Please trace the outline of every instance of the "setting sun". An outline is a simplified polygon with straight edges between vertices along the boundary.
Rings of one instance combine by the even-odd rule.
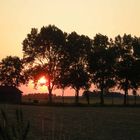
[[[44,77],[46,76],[42,76],[38,81],[39,84],[41,85],[45,85],[47,82],[46,78]]]

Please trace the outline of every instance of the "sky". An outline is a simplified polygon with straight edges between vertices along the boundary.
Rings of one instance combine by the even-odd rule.
[[[55,25],[62,30],[69,33],[75,30],[77,33],[87,35],[92,38],[94,37],[96,33],[100,33],[112,37],[116,36],[119,34],[123,35],[125,33],[140,36],[140,0],[0,0],[0,60],[5,57],[9,55],[18,56],[22,58],[23,53],[22,52],[22,42],[26,37],[27,34],[30,33],[31,28],[36,28],[40,29],[42,26],[46,26],[50,24],[54,24]],[[32,87],[23,87],[23,89],[26,93],[33,91]]]

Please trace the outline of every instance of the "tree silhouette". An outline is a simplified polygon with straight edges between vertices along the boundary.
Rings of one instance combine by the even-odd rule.
[[[132,88],[133,92],[132,92],[135,98],[135,105],[136,103],[137,91],[140,86],[140,38],[136,37],[134,37],[133,40],[132,44],[133,50],[133,56],[135,60],[133,64],[132,71],[133,72],[131,72],[133,76],[132,81]]]
[[[133,55],[133,45],[132,47],[133,38],[129,35],[124,34],[124,36],[123,37],[119,36],[118,35],[115,39],[115,44],[118,48],[118,52],[119,56],[117,64],[117,78],[118,80],[119,88],[124,90],[124,104],[125,106],[128,102],[128,97],[127,99],[128,94],[128,90],[132,88],[132,86],[134,86],[135,73],[134,72],[133,65],[135,61],[135,59]]]
[[[73,69],[70,70],[69,80],[71,87],[75,89],[75,103],[78,104],[79,102],[79,90],[82,88],[86,89],[89,85],[88,84],[89,79],[88,75],[84,69],[82,65],[79,65],[77,66]]]
[[[136,35],[133,39],[132,45],[133,47],[134,55],[136,59],[140,59],[140,37],[136,37]]]
[[[110,47],[111,46],[111,42],[110,44],[108,37],[101,34],[98,34],[94,37],[93,42],[93,49],[92,47],[91,53],[89,57],[89,70],[91,74],[93,83],[101,90],[100,95],[100,103],[103,104],[104,104],[104,97],[103,97],[105,90],[106,90],[114,86],[115,85],[114,78],[114,66],[116,59],[116,53],[115,49]]]
[[[5,86],[13,86],[17,87],[21,84],[24,84],[25,83],[25,79],[24,75],[22,71],[23,68],[22,61],[19,57],[15,56],[7,56],[5,59],[4,57],[0,63],[0,85]]]
[[[69,72],[70,74],[69,67],[71,62],[70,62],[68,50],[65,46],[63,49],[63,55],[64,53],[62,60],[61,58],[60,69],[59,77],[58,75],[56,82],[57,80],[56,87],[62,89],[62,101],[64,104],[64,90],[68,87],[70,86],[69,79]]]
[[[75,89],[75,102],[78,103],[79,101],[79,90],[82,88],[88,90],[92,82],[100,89],[100,96],[101,104],[104,104],[104,93],[114,86],[118,86],[118,88],[124,90],[124,104],[127,104],[127,97],[129,89],[136,90],[140,87],[140,68],[140,38],[134,37],[124,34],[123,38],[119,35],[113,40],[104,35],[100,34],[96,34],[96,35],[92,41],[88,36],[83,35],[79,35],[75,32],[68,34],[63,32],[54,25],[50,25],[46,27],[42,27],[40,31],[34,28],[31,31],[27,36],[23,42],[23,59],[26,71],[25,76],[29,78],[34,80],[35,86],[40,76],[45,76],[48,81],[47,85],[49,94],[49,102],[52,103],[52,91],[54,87],[63,89],[62,96],[64,96],[64,89],[67,87],[71,87]]]
[[[132,47],[133,45],[133,53],[135,60],[134,64],[133,65],[133,75],[135,83],[136,84],[134,88],[137,89],[138,89],[138,88],[140,85],[140,38],[135,37],[133,40]]]
[[[57,78],[59,75],[61,69],[60,68],[61,59],[63,58],[63,49],[65,42],[65,36],[63,32],[55,26],[53,25],[49,25],[49,26],[41,28],[40,32],[37,31],[37,29],[32,29],[30,35],[29,33],[23,42],[24,62],[25,62],[27,66],[26,67],[30,69],[30,73],[29,74],[36,83],[38,77],[43,74],[48,80],[48,84],[47,86],[49,94],[49,102],[52,103],[52,91],[56,83]],[[38,76],[36,75],[37,73],[38,75]]]
[[[87,90],[84,91],[82,96],[86,98],[88,106],[90,103],[90,97],[92,93],[91,91]]]
[[[70,65],[69,66],[69,83],[71,87],[75,89],[75,103],[78,104],[79,102],[79,92],[80,88],[86,88],[88,86],[89,76],[87,72],[87,53],[91,46],[91,41],[87,36],[81,35],[81,36],[76,33],[77,32],[73,32],[67,36],[66,48],[67,47],[68,48],[69,56]]]

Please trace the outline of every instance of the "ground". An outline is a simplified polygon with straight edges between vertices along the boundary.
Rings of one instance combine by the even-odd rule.
[[[22,108],[25,120],[30,120],[31,126],[30,131],[28,137],[29,140],[139,140],[140,138],[140,108],[124,107],[55,107],[35,106],[31,106],[25,105],[27,106],[7,105],[1,105],[0,109],[1,108],[4,108],[8,115],[11,121],[15,118],[14,115],[14,110],[17,108]]]
[[[29,96],[23,96],[22,98],[22,102],[27,103],[32,103],[37,101],[39,102],[37,103],[44,104],[48,102],[48,98],[41,98],[38,96],[31,97]],[[123,105],[124,101],[123,95],[122,97],[104,97],[104,101],[106,105],[110,105],[114,104],[115,105]],[[71,104],[75,103],[75,97],[70,96],[72,97],[66,96],[64,98],[64,103],[69,103],[69,104],[73,103]],[[100,97],[90,97],[90,104],[99,104],[100,102]],[[62,97],[56,96],[57,97],[53,97],[53,101],[56,103],[63,103]],[[135,98],[132,96],[131,96],[127,99],[129,99],[129,103],[130,105],[134,105],[135,103]],[[87,104],[87,101],[85,97],[81,97],[80,95],[79,100],[79,102],[83,104]],[[140,96],[137,96],[136,104],[139,104],[140,106]]]

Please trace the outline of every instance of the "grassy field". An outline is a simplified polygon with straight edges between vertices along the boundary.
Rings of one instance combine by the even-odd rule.
[[[6,105],[1,105],[0,109],[1,108],[5,108],[4,109],[7,113],[11,121],[15,119],[14,115],[14,110],[17,108],[22,108],[24,115],[25,120],[30,120],[31,126],[28,138],[30,140],[140,140],[140,108],[120,107],[58,107],[28,106]]]
[[[114,104],[115,105],[123,105],[123,101],[124,101],[123,97],[113,97],[115,98],[109,97],[104,97],[104,100],[105,104],[110,105]],[[27,103],[32,102],[36,100],[38,100],[40,104],[41,103],[47,103],[48,101],[47,99],[31,98],[30,97],[30,102],[28,98],[29,97],[24,97],[23,95],[22,100],[23,102]],[[66,97],[68,96],[64,97],[64,103],[69,103],[67,104],[75,103],[75,97]],[[91,97],[90,100],[90,104],[99,104],[100,102],[100,97]],[[54,97],[53,100],[53,102],[58,103],[62,103],[62,97]],[[79,102],[83,104],[87,104],[87,101],[85,97],[79,97]],[[132,96],[131,96],[127,99],[129,99],[129,103],[130,105],[134,105],[135,103],[134,97]],[[136,102],[138,104],[140,104],[140,96],[138,96]]]

